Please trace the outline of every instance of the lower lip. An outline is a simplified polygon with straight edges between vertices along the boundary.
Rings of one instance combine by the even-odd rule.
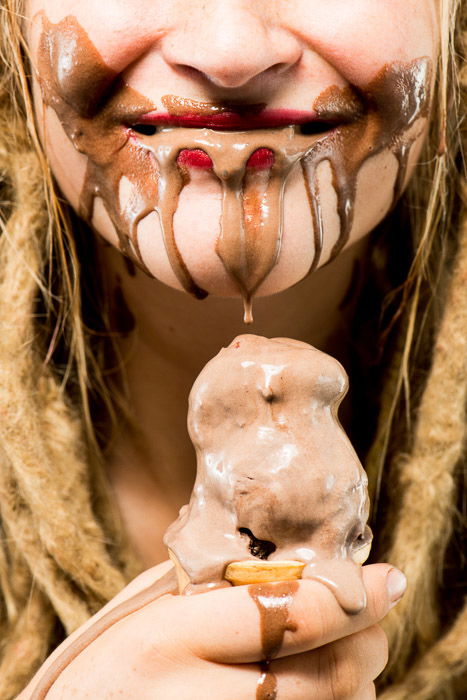
[[[180,153],[177,159],[177,164],[181,167],[198,169],[203,170],[208,170],[213,167],[213,163],[209,155],[200,149],[183,149]],[[253,170],[267,170],[273,167],[275,159],[274,153],[269,148],[259,148],[250,157],[247,163],[247,168]]]

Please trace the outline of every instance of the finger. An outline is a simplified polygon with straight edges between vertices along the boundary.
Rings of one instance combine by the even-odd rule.
[[[360,691],[353,697],[346,700],[376,700],[376,688],[374,683],[373,683],[365,689]]]
[[[386,666],[388,654],[387,638],[380,626],[376,625],[354,634],[309,652],[271,661],[269,669],[275,675],[278,691],[278,698],[282,697],[295,700],[307,697],[315,697],[321,700],[334,700],[340,698],[358,698],[362,700],[366,697],[373,685],[373,682]]]
[[[176,643],[182,642],[196,656],[221,663],[249,663],[266,658],[258,609],[245,585],[233,588],[221,589],[194,596],[176,596],[165,602],[163,614],[167,617],[164,624],[165,639],[170,638],[171,630],[176,630]],[[385,564],[375,564],[363,568],[363,578],[367,596],[367,605],[358,615],[349,615],[341,608],[333,594],[321,583],[311,580],[297,582],[296,591],[290,594],[286,629],[282,639],[278,640],[276,657],[281,657],[308,651],[372,626],[381,620],[400,597],[401,591],[391,587],[393,568]],[[266,635],[280,632],[280,630],[264,629]],[[158,609],[157,620],[160,626],[161,613]],[[268,584],[273,588],[284,584]],[[181,626],[174,623],[179,619]],[[150,606],[158,606],[157,601]]]
[[[172,568],[171,562],[167,561],[145,571],[134,579],[92,617],[71,634],[54,650],[41,667],[38,677],[34,677],[28,686],[24,689],[25,697],[29,697],[29,692],[34,688],[37,695],[43,686],[44,679],[48,679],[46,683],[51,683],[53,678],[74,659],[76,655],[112,624],[111,619],[115,615],[115,620],[121,619],[122,615],[118,614],[118,610],[128,602],[128,611],[131,611],[138,595],[151,586],[157,586],[157,582],[163,578]],[[107,618],[108,624],[104,623]]]

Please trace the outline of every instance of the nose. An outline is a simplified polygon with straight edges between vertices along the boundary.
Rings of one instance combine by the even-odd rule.
[[[183,22],[178,22],[176,27],[164,37],[161,48],[165,61],[178,70],[195,71],[213,84],[221,88],[237,88],[245,86],[259,76],[264,76],[266,72],[278,74],[283,73],[298,62],[302,54],[301,42],[276,19],[270,13],[254,8],[255,3],[238,0],[213,0],[213,2],[194,2]]]

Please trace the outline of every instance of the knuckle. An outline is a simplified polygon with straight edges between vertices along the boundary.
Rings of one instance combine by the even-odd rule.
[[[388,648],[388,640],[384,631],[380,625],[376,625],[371,628],[372,636],[372,643],[373,647],[377,652],[377,661],[372,679],[373,681],[384,669],[388,662],[389,651]]]
[[[337,653],[333,644],[326,648],[326,657],[321,672],[321,684],[328,689],[326,697],[330,700],[344,700],[349,698],[357,693],[361,685],[361,680],[358,665],[353,657],[343,657]]]
[[[376,700],[376,688],[373,682],[367,687],[358,691],[358,692],[353,698],[349,698],[349,700]]]
[[[386,666],[388,659],[388,641],[386,635],[380,625],[376,624],[348,638],[349,643],[352,643],[353,649],[353,653],[360,677],[360,682],[370,682],[377,678]],[[354,641],[350,642],[351,638]]]

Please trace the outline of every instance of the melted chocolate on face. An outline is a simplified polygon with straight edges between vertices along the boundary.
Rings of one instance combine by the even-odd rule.
[[[222,184],[222,206],[221,229],[216,246],[218,256],[244,299],[246,322],[252,321],[251,298],[276,264],[280,253],[283,225],[283,204],[285,183],[294,164],[301,163],[313,221],[315,253],[310,272],[318,266],[323,246],[324,230],[320,195],[316,172],[320,162],[329,161],[337,194],[340,234],[330,257],[336,256],[349,239],[353,223],[358,174],[367,159],[389,148],[400,163],[394,190],[395,201],[404,187],[410,150],[418,135],[411,127],[428,113],[432,62],[426,58],[385,66],[371,83],[357,95],[353,89],[330,87],[315,101],[314,108],[320,120],[337,122],[337,127],[319,134],[307,134],[297,126],[233,132],[196,128],[163,128],[153,135],[134,132],[131,128],[142,115],[154,110],[152,103],[120,80],[117,74],[105,64],[84,30],[72,15],[53,25],[44,15],[38,57],[38,72],[44,103],[54,109],[65,131],[77,150],[89,158],[80,204],[80,216],[91,222],[95,198],[100,197],[118,234],[120,249],[150,275],[139,248],[137,231],[139,222],[155,210],[159,214],[167,253],[173,270],[184,289],[200,299],[208,295],[195,281],[181,255],[174,236],[173,221],[181,191],[189,181],[186,170],[176,162],[181,150],[201,149],[212,159],[214,173]],[[207,115],[226,111],[230,106],[165,95],[163,104],[173,116],[196,112]],[[247,167],[248,160],[255,151],[265,148],[273,152],[274,162],[266,171]],[[125,206],[120,205],[120,188],[123,177],[129,181],[132,194]],[[264,105],[250,105],[253,113]]]
[[[258,682],[256,696],[257,700],[275,700],[277,693],[277,680],[270,668],[270,662],[279,652],[286,631],[296,631],[297,627],[289,621],[289,613],[294,594],[298,589],[298,582],[281,582],[272,584],[251,585],[248,589],[250,595],[255,602],[260,614],[260,625],[262,646],[265,660],[261,665],[261,675]]]
[[[202,102],[195,100],[172,95],[165,95],[160,99],[171,116],[184,116],[188,114],[193,115],[206,116],[210,116],[223,113],[234,109],[236,113],[247,114],[256,114],[262,111],[266,107],[265,103],[245,105],[239,105],[224,103]]]

